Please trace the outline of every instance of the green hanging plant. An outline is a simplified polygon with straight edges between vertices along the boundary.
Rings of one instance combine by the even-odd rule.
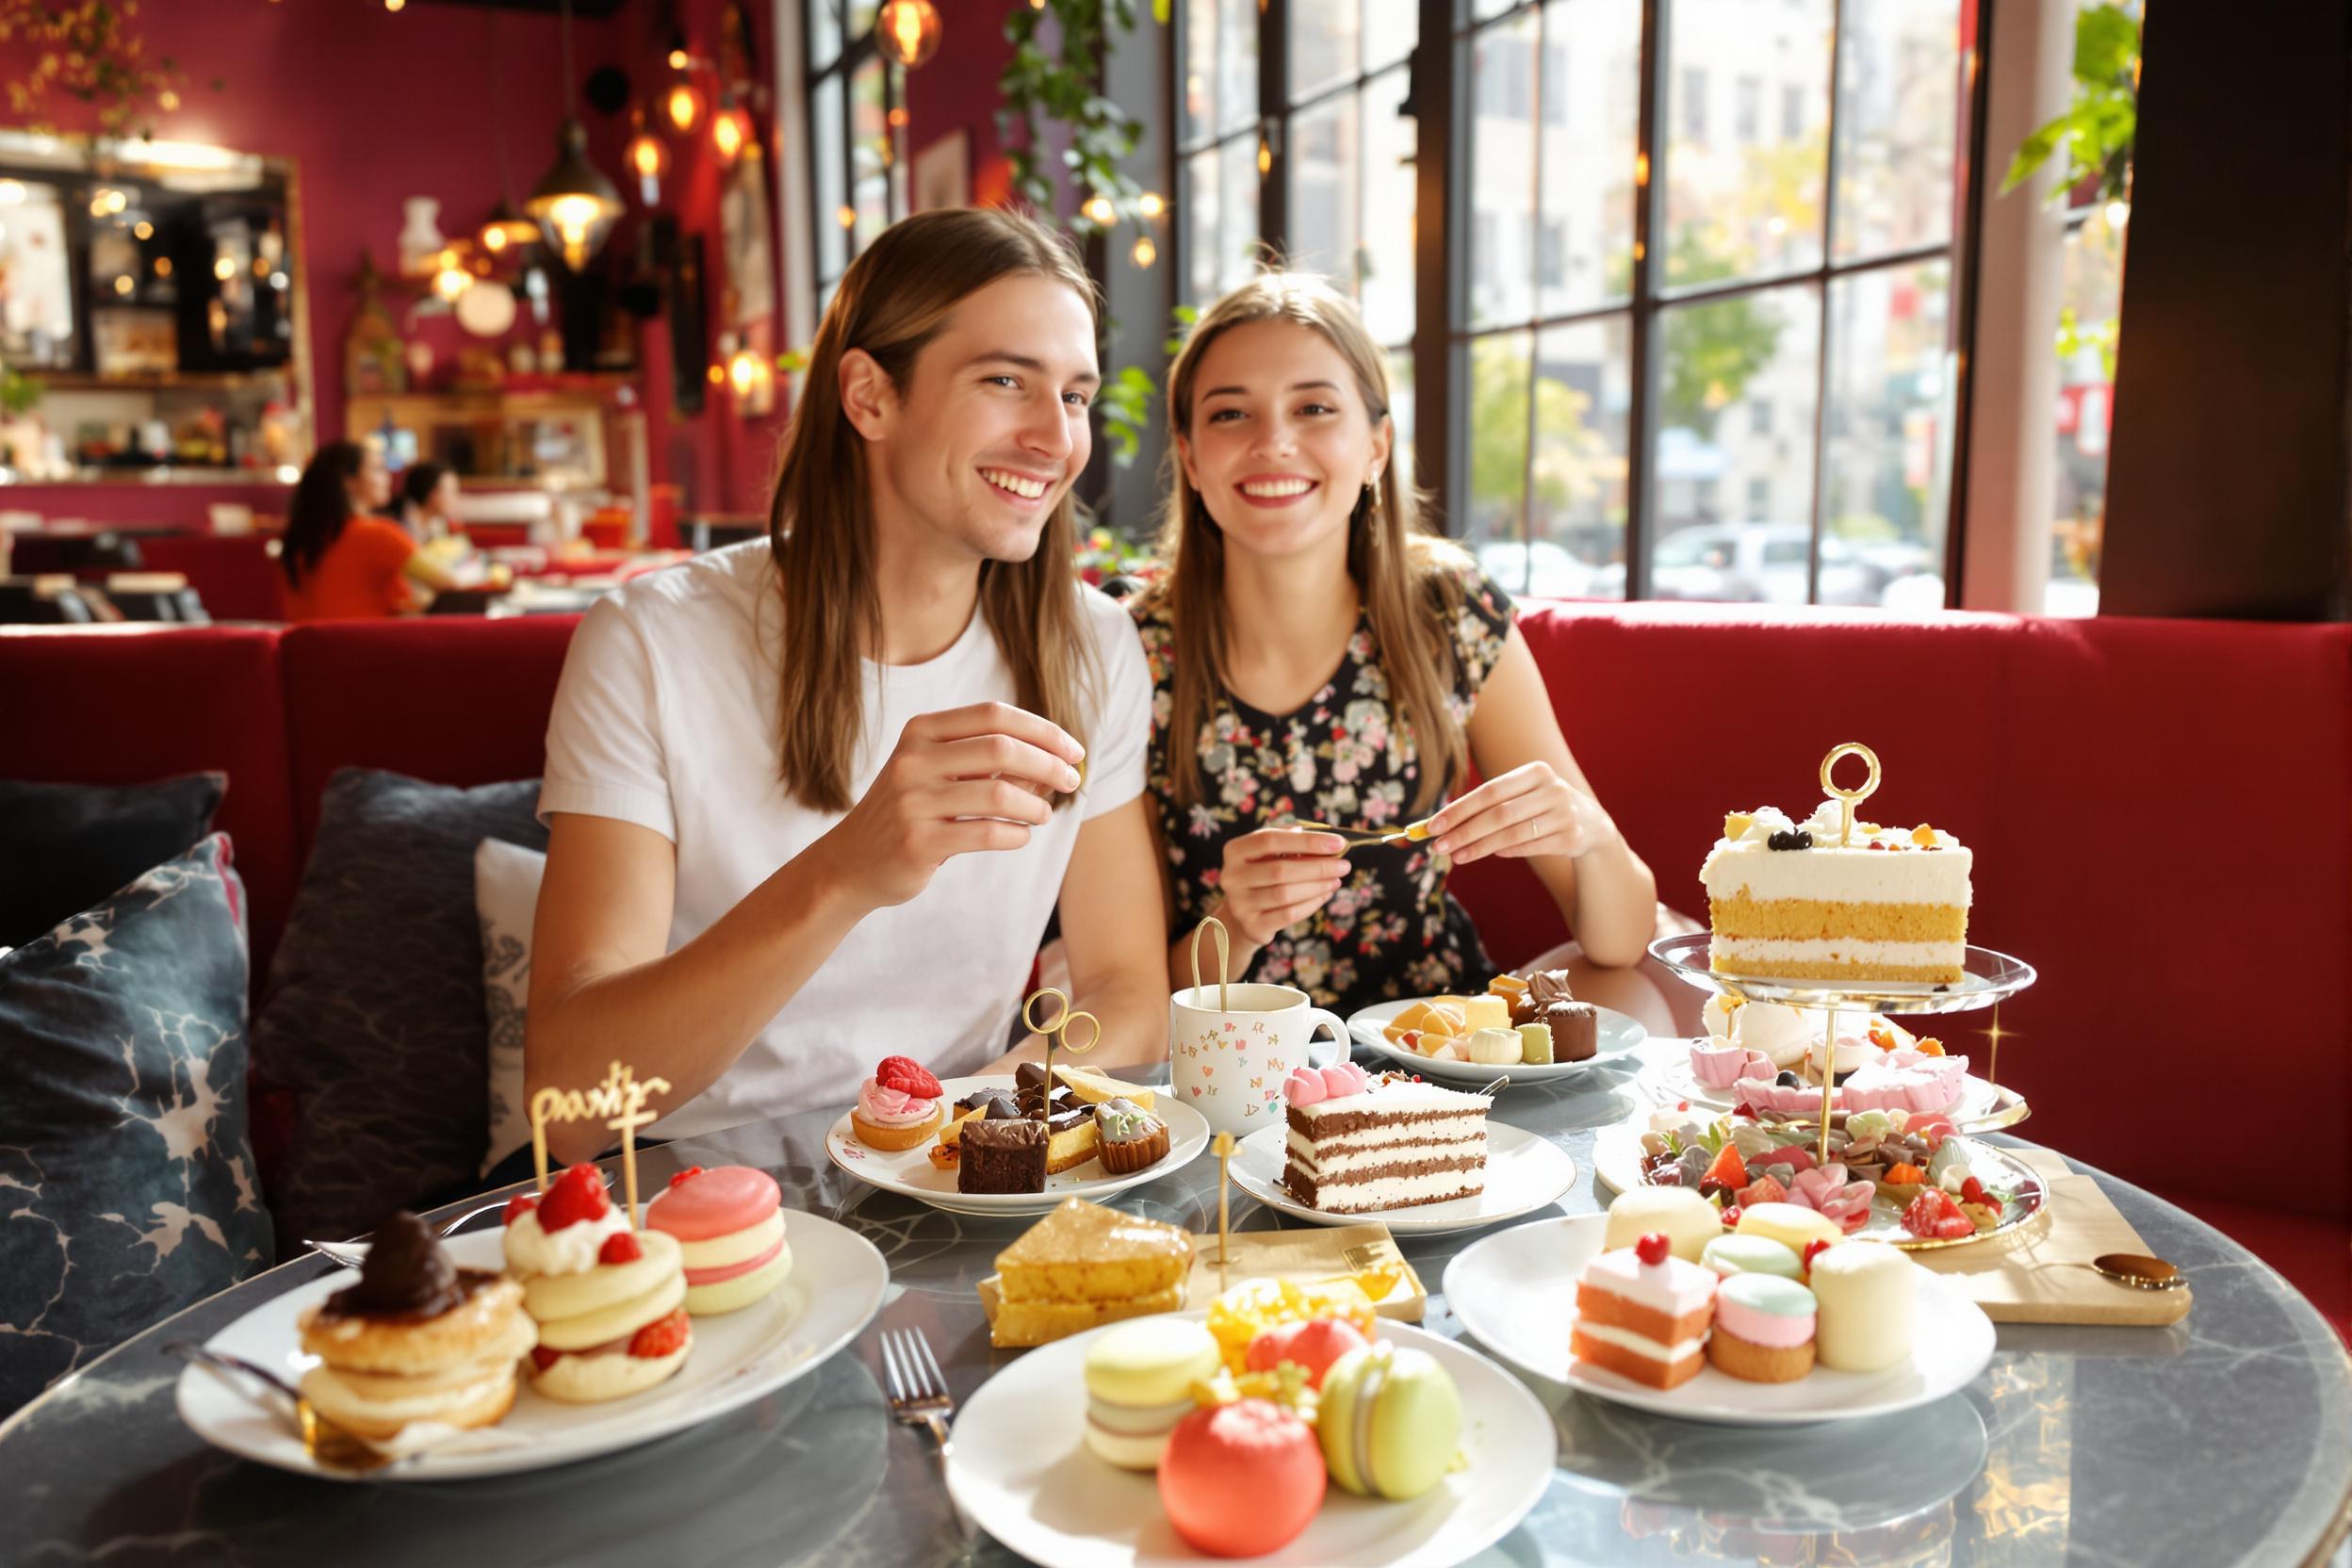
[[[2067,110],[2034,131],[2018,148],[2000,190],[2003,195],[2027,182],[2054,156],[2064,154],[2063,176],[2049,195],[2052,205],[2066,205],[2073,189],[2087,180],[2096,180],[2100,201],[2127,201],[2131,157],[2136,130],[2136,98],[2141,32],[2139,20],[2123,5],[2104,4],[2083,9],[2077,17],[2073,61],[2074,97]]]

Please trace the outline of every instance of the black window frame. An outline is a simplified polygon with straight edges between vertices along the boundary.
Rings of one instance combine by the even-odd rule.
[[[905,71],[881,53],[872,17],[863,31],[852,38],[848,31],[851,0],[802,0],[801,16],[811,198],[825,185],[815,165],[827,144],[820,133],[819,109],[828,79],[837,85],[839,111],[832,146],[838,155],[839,206],[813,214],[818,229],[829,225],[844,234],[841,269],[828,271],[825,266],[825,240],[813,239],[809,260],[814,297],[820,316],[841,274],[860,250],[854,222],[842,222],[842,213],[855,213],[858,174],[856,162],[854,82],[860,70],[876,61],[881,65],[886,134],[883,149],[885,175],[885,226],[907,215],[906,180],[905,173]],[[822,66],[811,65],[818,10],[830,14],[832,30],[841,45],[834,58]],[[881,0],[875,0],[872,9],[878,16]]]

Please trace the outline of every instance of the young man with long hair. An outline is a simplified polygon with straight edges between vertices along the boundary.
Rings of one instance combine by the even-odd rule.
[[[1320,278],[1270,271],[1231,291],[1200,317],[1169,371],[1168,405],[1174,462],[1159,548],[1168,572],[1135,605],[1156,690],[1150,773],[1168,883],[1171,976],[1185,973],[1184,933],[1213,913],[1234,934],[1236,971],[1298,987],[1342,1013],[1381,1000],[1476,988],[1493,972],[1478,931],[1445,886],[1450,867],[1492,855],[1527,858],[1595,966],[1627,966],[1640,959],[1655,921],[1655,878],[1620,835],[1570,754],[1537,665],[1505,597],[1461,547],[1429,532],[1396,462],[1385,361],[1352,305]],[[1427,818],[1427,839],[1369,844],[1293,825],[1300,819],[1387,833]],[[1486,781],[1456,796],[1473,763]]]
[[[615,1058],[670,1083],[654,1133],[685,1136],[852,1099],[880,1056],[908,1054],[944,1075],[981,1070],[1005,1052],[1041,933],[1058,902],[1076,1003],[1101,1018],[1103,1064],[1155,1061],[1164,1048],[1167,996],[1142,777],[1151,689],[1128,618],[1074,575],[1071,486],[1090,452],[1089,404],[1098,386],[1096,295],[1066,246],[1033,220],[960,208],[911,217],[886,232],[851,265],[822,321],[791,429],[765,540],[721,550],[627,587],[589,613],[572,645],[549,727],[542,811],[551,837],[536,923],[526,1054],[530,1087],[592,1084]],[[586,1124],[548,1129],[558,1158],[592,1156],[609,1138]]]

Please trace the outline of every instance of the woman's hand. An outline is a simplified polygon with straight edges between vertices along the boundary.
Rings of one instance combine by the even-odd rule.
[[[1225,844],[1219,885],[1224,906],[1217,912],[1250,947],[1264,947],[1276,936],[1326,904],[1347,877],[1346,840],[1336,835],[1289,827],[1261,829],[1233,839]]]
[[[1516,858],[1558,856],[1573,858],[1620,840],[1615,825],[1593,797],[1566,780],[1546,762],[1533,761],[1502,774],[1446,807],[1430,823],[1432,848],[1459,865],[1494,855]]]
[[[1052,722],[1004,703],[990,702],[920,716],[908,722],[892,754],[862,798],[807,852],[816,857],[825,875],[867,907],[901,905],[921,893],[943,861],[956,854],[1020,849],[1028,843],[1032,829],[1052,820],[1052,796],[1079,789],[1083,747]]]

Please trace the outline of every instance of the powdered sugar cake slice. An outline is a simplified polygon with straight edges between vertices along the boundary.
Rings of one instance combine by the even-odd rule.
[[[1362,1089],[1301,1103],[1295,1096],[1289,1104],[1283,1186],[1294,1200],[1323,1213],[1354,1214],[1429,1204],[1476,1196],[1483,1192],[1490,1096],[1462,1092],[1395,1073],[1369,1079]]]

